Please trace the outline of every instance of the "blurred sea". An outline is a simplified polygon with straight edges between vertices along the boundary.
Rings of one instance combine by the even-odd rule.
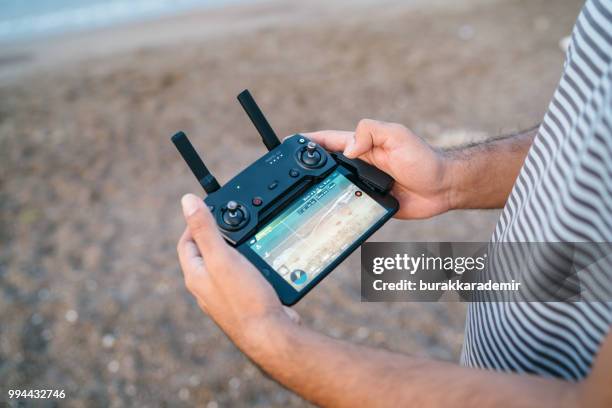
[[[112,26],[116,24],[149,19],[170,15],[197,8],[208,8],[252,0],[0,0],[0,42],[12,42],[27,39],[34,39],[62,33]]]

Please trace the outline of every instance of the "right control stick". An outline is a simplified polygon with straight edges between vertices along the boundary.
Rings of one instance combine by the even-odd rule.
[[[302,162],[307,166],[312,166],[310,167],[318,166],[320,163],[322,158],[321,153],[317,149],[317,145],[311,141],[307,143],[306,149],[302,153],[300,158]]]

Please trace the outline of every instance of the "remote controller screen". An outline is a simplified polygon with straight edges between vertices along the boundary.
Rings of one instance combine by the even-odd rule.
[[[331,263],[362,235],[373,226],[385,215],[387,210],[339,172],[335,170],[331,175],[307,190],[304,194],[269,223],[249,241],[249,247],[298,291],[305,286]]]

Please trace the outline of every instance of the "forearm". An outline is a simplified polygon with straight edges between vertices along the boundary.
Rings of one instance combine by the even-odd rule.
[[[462,367],[454,364],[403,355],[356,345],[346,342],[332,339],[300,326],[282,323],[282,327],[269,327],[262,331],[266,334],[264,345],[251,350],[245,350],[258,365],[275,379],[308,400],[322,406],[413,406],[426,407],[449,406],[465,407],[472,406],[577,406],[577,385],[561,381],[524,375],[505,374]]]
[[[473,145],[450,149],[444,152],[447,158],[448,170],[453,186],[449,200],[452,209],[485,208],[499,208],[503,207],[510,193],[537,131],[538,126],[516,134],[501,137]]]

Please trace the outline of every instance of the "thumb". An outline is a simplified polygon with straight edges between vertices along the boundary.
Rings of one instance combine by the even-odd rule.
[[[187,194],[182,197],[181,202],[184,216],[190,232],[200,251],[204,255],[207,253],[216,251],[224,247],[225,243],[219,232],[214,218],[204,203],[202,199],[193,194]]]
[[[358,124],[355,131],[354,136],[347,145],[344,151],[344,155],[349,158],[356,158],[366,153],[374,148],[377,144],[376,129],[380,126],[380,122],[368,119],[362,119]]]

